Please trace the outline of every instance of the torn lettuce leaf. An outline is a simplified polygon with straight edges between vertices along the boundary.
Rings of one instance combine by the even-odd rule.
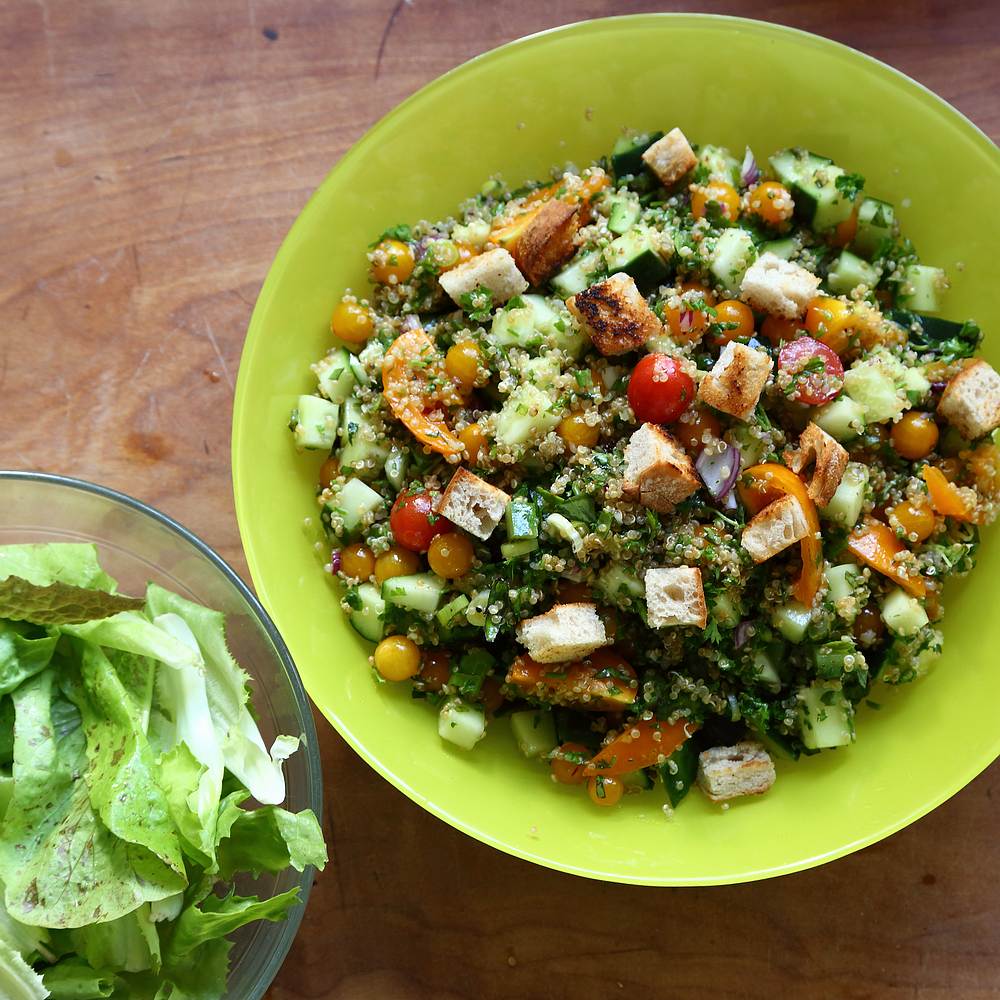
[[[0,617],[13,620],[45,625],[80,623],[109,616],[125,610],[142,608],[143,600],[98,590],[89,590],[57,582],[44,586],[37,585],[16,576],[10,576],[0,582]]]
[[[14,575],[42,588],[57,582],[70,586],[113,593],[118,589],[115,580],[103,571],[99,563],[96,546],[86,543],[32,543],[28,544],[13,544],[0,546],[0,581]]]
[[[0,938],[0,996],[7,1000],[44,1000],[50,995],[41,978],[13,947]]]
[[[112,973],[95,971],[87,962],[77,958],[67,958],[44,971],[43,977],[44,985],[50,992],[51,1000],[105,1000],[115,995],[115,977]]]
[[[221,842],[219,848],[219,860],[222,877],[229,880],[235,872],[247,871],[257,877],[263,873],[277,873],[291,867],[302,872],[309,864],[322,869],[327,860],[327,850],[319,823],[314,813],[309,809],[296,814],[277,807],[269,806],[241,813],[233,825],[229,837]]]

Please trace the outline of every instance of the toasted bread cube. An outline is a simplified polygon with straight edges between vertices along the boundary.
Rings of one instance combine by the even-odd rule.
[[[689,457],[681,445],[657,424],[645,423],[632,434],[625,450],[625,475],[623,491],[626,497],[647,507],[665,513],[671,512],[675,506],[700,488],[701,482]]]
[[[579,206],[571,205],[559,200],[547,201],[524,229],[517,240],[513,253],[518,269],[533,286],[540,286],[575,252],[575,238],[579,225]]]
[[[516,628],[516,637],[527,649],[529,656],[538,663],[552,663],[576,660],[609,643],[603,622],[597,612],[596,605],[589,603],[556,604],[546,613],[521,621]]]
[[[647,148],[641,158],[659,179],[664,187],[669,187],[675,183],[696,165],[697,158],[682,130],[675,127],[660,139]]]
[[[648,623],[653,629],[671,626],[694,625],[704,629],[707,623],[707,611],[700,569],[693,567],[680,567],[654,568],[646,571],[644,580]]]
[[[713,367],[701,380],[698,392],[699,398],[710,406],[745,421],[749,420],[753,413],[770,375],[773,363],[768,354],[734,341],[725,346]]]
[[[699,753],[697,781],[704,794],[713,802],[721,802],[738,797],[763,794],[775,784],[776,776],[773,762],[764,747],[756,742],[746,741],[727,747],[714,747]]]
[[[1000,375],[985,361],[977,359],[963,369],[949,381],[940,399],[937,412],[944,416],[966,440],[975,440],[1000,426]]]
[[[848,452],[829,434],[811,421],[800,435],[797,449],[786,449],[784,453],[786,463],[797,475],[814,463],[814,471],[807,490],[809,496],[818,507],[827,507],[841,482],[848,460]]]
[[[662,324],[638,289],[633,278],[625,273],[618,273],[591,286],[568,299],[567,306],[582,327],[588,334],[597,350],[606,356],[618,355],[641,348],[649,338],[662,333]]]
[[[785,495],[767,506],[754,517],[744,529],[741,540],[742,546],[757,563],[765,561],[805,537],[810,531],[799,501],[793,496]]]
[[[799,265],[782,259],[770,252],[765,252],[749,268],[742,279],[740,297],[755,308],[773,315],[794,319],[802,315],[809,303],[815,296],[820,283],[820,278]]]
[[[507,493],[491,485],[463,468],[458,468],[436,506],[436,512],[467,532],[482,540],[488,539],[504,515],[511,498]]]
[[[504,248],[495,248],[475,257],[440,275],[439,284],[458,306],[462,305],[461,299],[463,295],[473,292],[480,287],[487,289],[492,295],[494,304],[502,304],[512,297],[527,290],[528,283],[519,271],[511,254]]]

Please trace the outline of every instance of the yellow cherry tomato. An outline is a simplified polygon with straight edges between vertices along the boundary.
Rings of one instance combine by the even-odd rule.
[[[419,568],[419,558],[417,554],[399,546],[395,546],[376,558],[374,571],[377,584],[381,585],[386,579],[415,574]]]
[[[777,227],[790,219],[793,213],[794,203],[791,194],[785,186],[775,181],[767,181],[758,185],[749,193],[748,202],[750,212],[757,216],[769,225]]]
[[[777,316],[769,315],[764,320],[761,326],[761,333],[773,346],[777,347],[784,342],[789,342],[796,339],[800,336],[799,329],[801,323],[797,320],[792,320]]]
[[[364,580],[369,579],[375,570],[375,558],[370,548],[360,542],[348,546],[341,551],[341,571],[348,576]]]
[[[372,276],[376,282],[384,284],[404,282],[410,277],[414,269],[414,258],[412,250],[406,243],[393,239],[389,239],[381,242],[375,249],[372,256]]]
[[[339,459],[332,456],[324,461],[320,468],[318,480],[321,487],[325,489],[330,487],[332,480],[339,474]]]
[[[473,340],[464,340],[452,345],[447,352],[445,358],[445,371],[459,383],[464,391],[469,391],[480,382],[480,368],[482,361],[482,352]]]
[[[334,335],[346,343],[353,345],[362,345],[374,334],[374,323],[371,311],[357,303],[345,300],[338,303],[333,312],[331,322],[331,329]]]
[[[377,646],[374,653],[375,666],[381,676],[388,681],[403,681],[420,673],[421,655],[419,647],[407,637],[398,635],[385,638]]]
[[[720,213],[729,221],[735,221],[739,214],[739,195],[735,188],[727,182],[716,180],[711,180],[705,185],[696,185],[691,192],[691,212],[695,218],[700,219],[705,217],[710,202],[718,205]]]
[[[624,787],[620,778],[611,776],[595,775],[587,778],[587,787],[589,796],[594,804],[603,807],[609,807],[618,804],[623,795]]]
[[[439,576],[446,579],[454,579],[464,576],[470,569],[474,560],[474,547],[468,537],[455,531],[435,536],[431,541],[427,553],[428,562],[432,571]]]
[[[457,434],[467,454],[469,462],[474,465],[479,462],[486,444],[486,438],[479,424],[473,423],[464,428]]]
[[[894,448],[901,456],[912,461],[926,457],[936,447],[939,437],[939,430],[932,414],[910,410],[904,414],[899,421],[891,427],[891,440]]]
[[[681,298],[680,303],[674,306],[668,305],[665,310],[665,319],[673,337],[680,342],[696,341],[700,339],[712,321],[710,314],[702,308],[696,306],[714,306],[716,299],[710,290],[699,284],[691,282],[685,282],[680,285],[677,295]]]
[[[592,448],[596,445],[600,437],[600,430],[598,426],[588,424],[583,413],[575,413],[567,416],[561,420],[557,428],[558,434],[568,444],[575,446],[584,446]]]
[[[753,313],[749,306],[739,300],[724,300],[715,305],[716,315],[712,322],[719,324],[736,324],[728,329],[723,330],[716,335],[715,339],[718,344],[723,344],[736,339],[752,337],[754,333],[754,320]]]
[[[807,308],[805,319],[805,327],[814,338],[825,344],[838,354],[843,354],[859,336],[857,320],[848,304],[840,299],[823,296],[812,300]]]
[[[916,499],[905,501],[889,509],[890,524],[893,528],[897,525],[902,529],[907,540],[911,542],[922,542],[933,533],[936,521],[934,511],[926,500]]]
[[[673,426],[672,431],[674,435],[687,451],[695,455],[699,454],[710,440],[720,438],[722,433],[722,427],[718,418],[708,409],[700,406],[691,408],[683,414]]]

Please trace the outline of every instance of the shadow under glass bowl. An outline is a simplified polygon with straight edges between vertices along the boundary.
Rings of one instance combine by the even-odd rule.
[[[80,480],[47,474],[0,471],[0,543],[94,542],[103,568],[118,581],[121,592],[140,596],[151,581],[226,615],[226,635],[232,655],[252,678],[252,697],[260,729],[267,746],[280,734],[301,736],[302,748],[285,763],[287,792],[284,807],[294,812],[309,808],[321,817],[322,789],[320,757],[310,705],[288,650],[265,610],[231,567],[205,543],[169,517],[124,494]],[[301,902],[282,923],[257,922],[234,935],[227,995],[235,1000],[260,1000],[277,973],[293,941],[304,912],[314,875],[312,867],[300,874],[291,868],[281,874],[237,883],[239,888],[264,898],[299,887]]]

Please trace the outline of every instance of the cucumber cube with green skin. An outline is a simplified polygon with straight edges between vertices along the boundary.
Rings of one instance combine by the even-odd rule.
[[[853,706],[838,687],[818,681],[806,687],[800,688],[798,693],[800,730],[803,743],[809,749],[822,749],[846,746],[853,742],[855,737]]]
[[[545,757],[555,749],[557,743],[555,726],[551,709],[536,708],[512,713],[510,717],[510,722],[513,735],[523,755],[529,759]]]
[[[800,244],[798,240],[792,237],[766,242],[760,245],[759,251],[762,256],[765,253],[769,252],[784,260],[791,260],[800,248]]]
[[[868,258],[873,257],[885,240],[893,237],[895,226],[894,207],[889,203],[866,196],[859,207],[856,233],[852,242],[853,249],[862,256]]]
[[[709,269],[725,293],[729,295],[736,295],[739,291],[743,277],[756,258],[757,254],[751,235],[746,231],[737,227],[732,227],[723,231],[711,253]]]
[[[382,598],[386,603],[405,608],[424,614],[431,614],[437,611],[445,582],[433,573],[423,573],[386,579],[382,585]]]
[[[865,420],[869,423],[880,423],[895,419],[905,408],[905,401],[901,398],[892,372],[880,364],[861,362],[844,373],[844,388],[847,395],[863,407]]]
[[[616,235],[622,235],[636,224],[641,214],[641,206],[637,197],[632,192],[624,191],[612,191],[606,194],[602,200],[602,207],[608,212],[608,229]]]
[[[522,383],[511,392],[496,418],[496,441],[500,444],[515,446],[523,445],[533,437],[541,437],[557,426],[562,416],[562,412],[545,392],[531,383]]]
[[[356,476],[366,479],[375,479],[384,469],[385,462],[389,454],[389,449],[378,441],[378,432],[371,418],[363,412],[360,401],[352,397],[345,402],[341,419],[340,435],[342,447],[339,455],[342,471],[353,472]]]
[[[349,621],[352,627],[367,640],[374,642],[380,641],[383,635],[383,619],[385,604],[376,587],[369,583],[363,583],[357,589],[354,595],[353,602],[359,605],[350,612]]]
[[[861,580],[861,571],[857,565],[848,563],[834,566],[825,566],[824,575],[828,588],[829,596],[832,602],[836,603],[846,599],[852,597],[858,584]]]
[[[338,405],[318,396],[303,395],[298,398],[293,431],[296,444],[300,449],[329,451],[335,444],[339,413]]]
[[[501,554],[505,561],[511,561],[528,555],[535,551],[539,548],[539,543],[537,538],[530,538],[521,540],[505,542],[501,544]]]
[[[622,136],[616,141],[611,154],[611,166],[616,178],[628,175],[635,175],[640,173],[644,166],[642,155],[648,147],[664,136],[662,130],[633,137]]]
[[[903,283],[897,295],[897,303],[903,308],[919,312],[935,313],[940,310],[942,294],[950,287],[945,273],[941,268],[918,264],[907,266],[904,272]]]
[[[851,441],[864,431],[866,424],[864,407],[849,396],[843,394],[836,399],[820,407],[813,415],[813,421],[822,429],[841,442]]]
[[[398,448],[393,447],[385,461],[384,466],[386,477],[392,487],[398,492],[403,489],[408,461],[407,453]]]
[[[826,279],[826,285],[835,294],[847,294],[857,287],[862,285],[870,289],[875,287],[878,283],[880,275],[880,269],[847,250],[843,250],[828,273]]]
[[[820,517],[833,522],[849,531],[857,524],[862,512],[869,476],[868,468],[863,464],[855,462],[848,462],[841,481],[827,506],[819,509]]]
[[[351,478],[327,505],[331,512],[342,517],[345,535],[351,536],[358,532],[364,519],[368,515],[377,513],[384,509],[386,502],[382,495],[357,478]]]
[[[582,291],[595,281],[604,269],[604,263],[601,254],[595,251],[577,258],[550,280],[551,287],[563,298],[568,298]]]
[[[769,649],[759,649],[754,654],[754,666],[757,672],[757,681],[773,693],[780,692],[782,685],[782,680],[776,666],[774,652]]]
[[[449,628],[453,621],[464,612],[470,603],[469,599],[466,595],[462,594],[453,599],[436,613],[436,617],[440,625],[445,629]]]
[[[741,179],[740,164],[734,156],[723,147],[707,144],[698,149],[698,163],[708,171],[708,179],[722,181],[739,188]]]
[[[440,709],[438,726],[439,736],[465,750],[470,750],[485,737],[486,723],[485,714],[482,708],[456,699],[450,699]]]
[[[625,273],[632,277],[640,291],[647,293],[665,282],[669,274],[669,269],[660,251],[659,244],[649,231],[638,226],[612,241],[604,253],[608,274]]]
[[[527,498],[514,496],[508,504],[505,513],[505,525],[508,541],[517,541],[537,538],[539,533],[539,518],[537,506]]]
[[[354,372],[350,364],[350,356],[345,348],[336,348],[314,366],[319,392],[333,403],[342,404],[350,397],[357,382]]]
[[[886,626],[893,634],[906,637],[914,635],[928,623],[929,619],[925,610],[918,600],[897,587],[892,589],[882,601],[881,616]]]
[[[719,624],[728,628],[734,628],[739,623],[739,614],[733,600],[732,595],[726,592],[720,592],[713,601],[711,611],[713,619]]]
[[[812,610],[801,603],[793,600],[773,612],[773,624],[784,637],[791,643],[801,643],[805,636],[807,629],[812,617]]]

